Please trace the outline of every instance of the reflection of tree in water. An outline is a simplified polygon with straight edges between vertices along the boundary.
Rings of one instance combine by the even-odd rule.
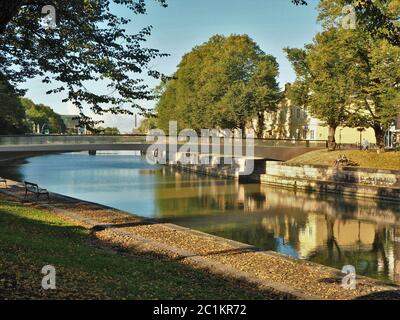
[[[176,176],[170,171],[159,177],[161,182],[168,178],[170,183],[157,185],[156,193],[161,214],[166,220],[174,221],[175,216],[177,223],[196,228],[209,233],[250,244],[266,250],[282,251],[282,243],[289,254],[296,252],[311,261],[341,269],[345,265],[355,265],[358,274],[389,280],[393,272],[390,262],[392,253],[389,249],[393,243],[392,227],[377,227],[381,226],[391,226],[399,220],[395,205],[347,198],[341,196],[310,194],[260,185],[242,185],[235,182],[194,174],[178,172]],[[165,188],[170,188],[171,197],[165,196]],[[400,279],[400,261],[397,268]],[[400,248],[394,258],[400,255]]]
[[[255,189],[253,185],[240,185],[236,181],[232,181],[204,176],[191,173],[169,168],[161,171],[157,174],[158,181],[155,192],[158,205],[161,217],[167,218],[169,216],[181,216],[227,212],[228,211],[243,212],[247,212],[264,208],[266,204],[266,198],[265,194],[260,193],[259,186]]]
[[[257,223],[258,224],[244,224],[238,225],[236,224],[211,227],[204,231],[208,232],[221,237],[229,239],[240,239],[241,242],[253,245],[257,247],[265,250],[269,250],[276,251],[276,236],[273,230],[265,230],[262,225]]]
[[[307,217],[303,215],[300,219],[296,215],[296,220],[292,214],[284,214],[280,210],[266,216],[258,215],[256,220],[249,217],[248,221],[219,224],[211,224],[202,228],[202,231],[226,238],[230,239],[234,239],[238,241],[253,245],[259,248],[266,250],[278,251],[278,244],[282,244],[292,247],[293,251],[298,251],[300,242],[299,237],[300,231],[304,229],[307,222]]]
[[[338,261],[342,260],[342,255],[341,250],[336,240],[334,233],[334,227],[336,220],[336,219],[326,216],[325,219],[326,219],[327,229],[327,241],[326,239],[327,245],[327,253],[330,260],[334,259],[334,250],[336,247],[336,251],[338,256]]]
[[[379,227],[375,228],[375,237],[371,248],[360,247],[356,250],[354,247],[340,246],[337,241],[334,235],[333,227],[335,223],[335,219],[327,219],[327,243],[326,248],[319,248],[306,259],[317,263],[331,266],[341,270],[344,265],[353,265],[356,269],[357,274],[361,275],[374,277],[383,280],[391,280],[389,260],[386,251],[392,240],[388,229]],[[383,268],[379,268],[382,264]]]
[[[375,232],[375,236],[374,238],[372,252],[373,252],[377,255],[377,259],[379,259],[379,256],[383,264],[383,271],[384,275],[389,274],[389,260],[386,253],[385,248],[387,244],[386,242],[388,234],[387,229],[380,226],[378,226]]]

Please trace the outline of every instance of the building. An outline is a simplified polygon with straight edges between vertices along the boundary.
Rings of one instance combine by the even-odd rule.
[[[392,141],[393,147],[400,148],[400,113],[399,113],[396,120],[394,125],[392,129],[393,134]]]
[[[277,112],[265,112],[265,127],[264,138],[299,140],[320,140],[327,141],[329,134],[329,127],[322,121],[312,116],[307,112],[306,108],[293,105],[290,99],[284,98],[278,105]],[[335,140],[339,144],[352,144],[359,145],[365,138],[371,145],[376,144],[375,131],[371,128],[361,128],[339,127],[336,130]],[[400,148],[400,113],[397,118],[393,121],[393,125],[389,128],[385,134],[385,145],[389,148]],[[257,125],[257,120],[254,120],[252,124],[254,129]],[[286,84],[285,90],[286,92],[291,84]]]
[[[60,115],[60,116],[64,123],[66,128],[66,133],[69,134],[87,134],[86,128],[80,125],[79,116],[80,115]]]
[[[265,138],[304,140],[328,140],[329,128],[324,122],[310,115],[304,107],[294,106],[289,99],[286,98],[279,103],[278,111],[266,114],[266,126]],[[363,129],[362,132],[359,128],[341,127],[337,127],[335,139],[338,144],[358,144],[365,139],[371,144],[375,144],[376,140],[374,130],[370,128]]]

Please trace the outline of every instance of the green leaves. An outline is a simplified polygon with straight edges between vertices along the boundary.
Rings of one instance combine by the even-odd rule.
[[[205,128],[243,129],[258,113],[274,109],[277,101],[280,97],[279,87],[276,79],[279,73],[279,66],[274,57],[265,54],[251,38],[246,35],[234,35],[227,37],[215,35],[208,42],[196,47],[189,53],[184,56],[172,80],[166,83],[164,91],[157,106],[158,122],[159,127],[166,130],[170,120],[177,120],[179,128],[191,128],[198,130]]]
[[[354,6],[357,17],[357,28],[361,28],[365,32],[369,34],[375,39],[386,40],[391,44],[395,46],[400,46],[400,26],[399,22],[400,18],[400,4],[399,0],[321,0],[319,4],[320,15],[318,20],[322,21],[325,27],[339,26],[337,25],[342,15],[343,6],[350,5]],[[307,1],[303,0],[292,0],[293,3],[297,5],[307,5]]]
[[[355,30],[343,30],[338,23],[340,16],[340,9],[350,1],[342,0],[327,1],[322,0],[319,4],[319,18],[323,23],[324,31],[316,35],[312,44],[308,45],[303,49],[285,49],[289,59],[293,64],[297,77],[290,94],[295,104],[306,105],[313,115],[324,121],[333,129],[340,125],[350,126],[371,127],[375,130],[377,143],[382,150],[384,146],[384,133],[393,123],[395,118],[399,112],[400,89],[399,85],[400,77],[400,48],[393,39],[389,39],[390,33],[383,35],[378,33],[386,31],[380,27],[373,32],[368,31],[374,22],[369,27],[363,20]],[[380,13],[384,12],[398,18],[400,4],[396,1],[377,1],[372,4],[367,1],[359,5],[365,9],[357,9],[367,12],[370,5],[380,9]]]
[[[101,114],[106,112],[132,114],[132,108],[144,109],[138,104],[138,100],[150,100],[154,98],[151,91],[143,82],[143,74],[158,77],[158,73],[151,70],[149,64],[154,58],[166,56],[158,50],[144,47],[143,43],[151,31],[151,27],[145,27],[136,34],[128,34],[124,28],[131,20],[113,14],[111,8],[112,3],[124,6],[133,14],[144,14],[146,10],[146,2],[142,0],[131,1],[125,0],[103,1],[86,0],[52,1],[57,13],[57,28],[53,30],[46,30],[40,26],[42,1],[16,1],[12,2],[0,0],[0,8],[7,9],[7,15],[0,11],[0,71],[14,87],[31,77],[42,76],[45,83],[51,86],[49,94],[65,91],[66,96],[63,102],[70,101],[81,111],[81,122],[92,127],[95,123],[85,116],[84,107],[88,106],[94,113]],[[87,89],[89,83],[101,82],[103,89],[96,92]],[[166,6],[165,0],[157,0],[162,6]]]
[[[25,109],[27,121],[31,126],[34,124],[39,126],[42,129],[44,125],[49,129],[50,133],[65,133],[65,125],[62,119],[58,114],[53,111],[51,107],[41,104],[36,105],[34,102],[29,99],[25,98],[20,98],[21,103]]]
[[[0,74],[0,134],[18,134],[22,133],[26,130],[25,115],[25,111],[19,100],[15,94],[13,89],[8,82],[4,81]]]

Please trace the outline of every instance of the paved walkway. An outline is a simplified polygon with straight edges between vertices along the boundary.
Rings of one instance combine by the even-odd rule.
[[[56,194],[51,194],[51,203],[42,202],[38,203],[26,202],[26,204],[40,207],[92,230],[97,237],[119,248],[150,253],[165,256],[196,268],[207,269],[211,272],[229,278],[233,278],[247,281],[256,288],[274,290],[291,298],[304,299],[359,299],[365,298],[388,299],[400,299],[400,288],[386,285],[373,279],[362,277],[357,277],[357,288],[353,290],[344,289],[341,285],[343,274],[338,270],[313,263],[294,259],[272,252],[261,251],[251,246],[170,224],[163,223],[150,219],[146,219],[97,204],[90,203]],[[9,181],[10,189],[0,189],[2,193],[22,200],[24,191],[21,185],[15,182]]]

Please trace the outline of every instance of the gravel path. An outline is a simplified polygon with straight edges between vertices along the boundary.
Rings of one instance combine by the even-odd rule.
[[[175,259],[197,268],[202,268],[223,276],[245,280],[260,289],[269,288],[288,295],[293,298],[308,299],[358,299],[363,298],[386,299],[400,299],[400,288],[396,286],[389,286],[373,279],[362,277],[357,277],[357,286],[355,290],[348,290],[341,287],[341,280],[344,275],[338,270],[314,263],[294,259],[272,252],[260,251],[250,246],[174,225],[161,223],[154,220],[146,219],[103,206],[65,197],[60,195],[53,194],[51,203],[29,204],[50,210],[87,228],[92,228],[98,238],[120,248],[145,251]],[[19,198],[23,197],[23,189],[15,183],[10,181],[11,188],[7,190],[0,189],[4,193]]]

